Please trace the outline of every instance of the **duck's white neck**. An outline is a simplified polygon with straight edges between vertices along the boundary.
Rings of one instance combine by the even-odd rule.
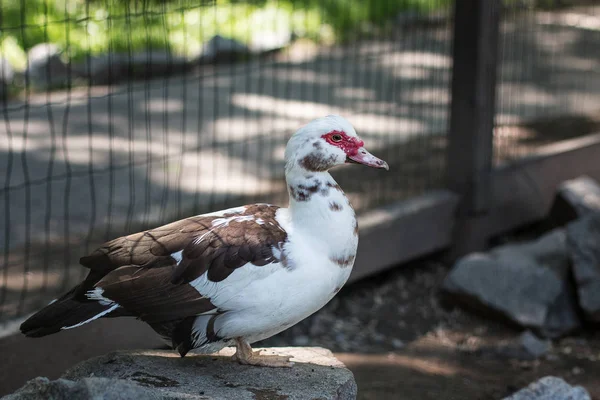
[[[286,179],[289,197],[289,211],[292,223],[296,232],[301,231],[319,244],[325,244],[330,257],[349,257],[354,258],[358,242],[358,231],[355,213],[348,199],[340,187],[328,172],[314,172],[298,167],[286,170]]]

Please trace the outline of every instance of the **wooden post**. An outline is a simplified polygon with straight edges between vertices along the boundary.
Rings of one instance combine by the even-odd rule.
[[[469,220],[485,214],[490,210],[490,176],[493,165],[493,133],[495,109],[496,80],[498,57],[498,44],[501,0],[456,0],[454,12],[453,65],[451,110],[449,137],[447,152],[448,188],[460,195],[461,201],[458,210],[458,235],[463,243],[458,246],[474,249],[484,246],[488,238],[481,238],[475,233],[469,236]]]

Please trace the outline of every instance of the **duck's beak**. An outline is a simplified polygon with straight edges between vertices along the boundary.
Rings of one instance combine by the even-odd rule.
[[[381,168],[389,170],[388,164],[384,161],[376,157],[370,153],[362,146],[355,155],[351,156],[347,155],[346,162],[349,163],[355,163],[365,165],[371,167],[377,168]]]

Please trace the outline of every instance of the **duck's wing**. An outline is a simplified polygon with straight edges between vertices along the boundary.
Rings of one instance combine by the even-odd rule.
[[[228,210],[218,214],[209,214],[185,219],[154,229],[123,237],[108,242],[90,255],[81,259],[81,264],[91,269],[82,295],[87,299],[96,299],[117,304],[129,315],[134,315],[150,323],[172,320],[206,313],[217,308],[190,283],[206,274],[206,279],[215,282],[223,281],[236,269],[248,264],[260,266],[279,261],[278,256],[288,235],[275,218],[278,207],[264,204],[260,204]]]
[[[91,270],[86,279],[67,293],[32,316],[21,325],[22,332],[29,336],[44,336],[63,330],[77,327],[102,317],[135,316],[147,322],[160,333],[173,339],[173,345],[183,354],[191,348],[190,335],[191,327],[198,315],[209,315],[219,313],[218,305],[214,304],[194,286],[193,280],[201,278],[216,282],[223,281],[236,269],[248,264],[261,266],[278,261],[287,235],[275,218],[278,207],[264,204],[259,204],[231,209],[184,219],[161,227],[118,238],[106,243],[88,256],[81,258],[80,263]]]

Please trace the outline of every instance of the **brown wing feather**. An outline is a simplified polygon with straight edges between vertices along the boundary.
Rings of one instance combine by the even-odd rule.
[[[170,280],[174,265],[157,268],[142,268],[135,266],[126,266],[120,267],[108,274],[95,285],[103,289],[102,295],[116,302],[130,313],[150,323],[164,321],[174,320],[207,312],[216,308],[209,299],[202,297],[191,285],[173,285]]]
[[[158,228],[121,237],[108,242],[88,256],[80,258],[80,263],[91,269],[109,271],[124,265],[135,265],[149,267],[166,259],[171,258],[171,254],[181,250],[194,238],[199,234],[208,230],[214,217],[197,216],[178,221]]]
[[[261,266],[277,261],[273,253],[274,246],[280,248],[287,238],[287,234],[279,225],[275,218],[278,207],[267,205],[256,205],[246,211],[246,215],[254,215],[254,220],[232,220],[226,225],[205,232],[187,245],[183,250],[183,258],[175,270],[172,278],[172,282],[190,282],[207,272],[209,280],[216,282],[224,280],[236,269],[248,263]]]
[[[150,230],[118,238],[108,242],[88,256],[80,259],[81,264],[91,269],[81,293],[96,287],[104,289],[101,295],[116,302],[128,312],[150,322],[166,321],[198,314],[213,310],[215,306],[202,296],[188,283],[205,273],[211,281],[222,281],[236,269],[249,262],[261,266],[276,261],[272,250],[274,246],[281,247],[287,235],[274,218],[278,207],[267,205],[251,205],[242,213],[233,213],[220,216],[200,216],[189,218]],[[213,228],[213,221],[218,218],[228,218],[234,216],[254,216],[251,220],[246,219],[234,220]],[[182,251],[179,265],[172,255]]]

